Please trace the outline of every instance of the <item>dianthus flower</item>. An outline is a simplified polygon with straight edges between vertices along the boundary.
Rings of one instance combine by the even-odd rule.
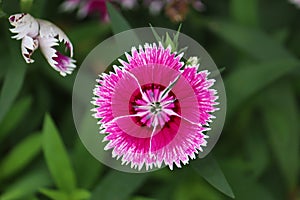
[[[76,69],[75,60],[72,59],[73,55],[73,48],[72,44],[69,39],[64,32],[55,25],[48,21],[40,19],[37,19],[26,13],[22,13],[9,16],[9,23],[15,27],[9,30],[13,33],[16,33],[16,35],[12,36],[13,39],[22,40],[21,45],[21,51],[23,57],[27,63],[33,63],[34,61],[31,57],[35,50],[39,47],[49,64],[57,71],[63,76],[65,76],[72,73],[75,67]],[[53,47],[59,46],[59,43],[63,43],[70,52],[70,57],[64,55]]]
[[[207,145],[206,137],[209,137],[204,133],[209,130],[209,125],[213,118],[212,112],[216,111],[217,99],[217,91],[211,88],[216,80],[208,78],[209,74],[208,70],[198,71],[199,65],[194,62],[190,62],[189,65],[184,65],[183,58],[183,54],[172,53],[171,47],[164,48],[161,43],[157,44],[154,43],[141,46],[137,49],[133,47],[130,54],[125,52],[127,61],[119,59],[120,66],[113,65],[113,72],[108,73],[102,73],[93,92],[95,96],[92,103],[95,107],[92,111],[94,112],[93,116],[97,119],[100,126],[100,134],[105,134],[103,142],[108,142],[105,147],[105,150],[112,150],[112,158],[121,159],[121,163],[126,165],[130,164],[131,168],[141,170],[145,165],[146,171],[155,167],[160,167],[165,164],[172,170],[174,164],[179,167],[188,163],[190,159],[195,159],[197,154],[204,150],[201,148]]]

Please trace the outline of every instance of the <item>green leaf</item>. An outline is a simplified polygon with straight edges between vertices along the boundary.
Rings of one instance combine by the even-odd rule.
[[[41,193],[53,200],[86,200],[90,198],[90,192],[86,190],[82,189],[78,189],[74,190],[71,194],[66,193],[62,191],[49,189],[45,188],[39,190],[40,192]]]
[[[91,153],[86,149],[81,140],[78,139],[75,144],[72,159],[74,165],[74,169],[76,173],[77,177],[80,182],[78,182],[78,187],[89,188],[95,184],[99,179],[99,175],[100,175],[104,168],[104,165],[91,155]],[[93,120],[90,120],[91,116],[91,112],[88,110],[83,116],[82,122],[78,128],[79,128],[79,132],[83,133],[87,132],[92,133],[94,129],[93,130],[94,125],[95,125]],[[82,173],[83,170],[86,173]],[[93,166],[92,168],[89,166]]]
[[[263,200],[276,200],[281,198],[275,198],[276,196],[269,192],[268,188],[267,187],[256,180],[250,175],[249,176],[249,172],[242,169],[237,167],[239,166],[232,162],[232,160],[228,161],[227,166],[223,168],[225,169],[226,167],[226,174],[228,174],[228,177],[233,189],[234,189],[235,193],[236,199],[240,200],[252,200],[256,199]]]
[[[68,194],[64,193],[65,192],[55,190],[47,189],[41,189],[39,190],[40,192],[41,193],[53,200],[69,200]]]
[[[3,85],[1,90],[0,97],[0,121],[1,123],[3,119],[13,104],[13,103],[21,89],[24,79],[26,73],[26,69],[27,67],[21,55],[19,44],[16,44],[20,41],[12,41],[8,36],[7,39],[9,43],[10,48],[8,50],[10,54],[9,53],[10,61],[9,66],[6,73]],[[7,25],[5,28],[8,29]]]
[[[21,199],[25,199],[22,197],[25,197],[34,194],[39,188],[48,186],[51,184],[51,180],[46,170],[42,169],[36,169],[26,174],[22,177],[18,177],[17,181],[11,184],[0,197],[1,200],[8,200]]]
[[[233,71],[229,75],[225,80],[225,84],[226,88],[228,103],[228,109],[231,115],[235,111],[242,103],[248,99],[253,95],[258,92],[284,75],[289,73],[293,70],[300,65],[299,61],[295,61],[290,59],[284,59],[282,60],[273,60],[256,64],[240,67]]]
[[[162,41],[164,40],[158,35],[158,34],[155,30],[153,26],[150,24],[150,27],[154,36],[157,41],[157,42]]]
[[[297,183],[299,171],[299,156],[300,158],[299,149],[299,131],[300,133],[299,124],[299,111],[297,99],[290,85],[286,83],[279,82],[273,86],[273,87],[266,91],[264,93],[261,100],[261,108],[266,126],[269,139],[270,140],[272,149],[277,160],[280,168],[286,180],[290,190],[295,189]]]
[[[14,148],[2,161],[0,165],[0,179],[8,178],[10,176],[15,174],[25,167],[40,151],[41,149],[41,135],[42,134],[38,133],[29,136]]]
[[[245,145],[248,159],[251,166],[252,172],[254,177],[260,177],[267,168],[270,160],[270,152],[268,151],[268,147],[267,142],[263,139],[262,138],[263,133],[260,127],[256,121],[253,121],[254,125],[251,127],[249,127],[249,124],[247,124],[248,130],[245,131],[245,140],[246,144]]]
[[[215,159],[211,156],[213,155],[209,155],[202,159],[197,159],[192,165],[196,172],[197,172],[209,183],[217,189],[226,195],[232,198],[235,198],[234,194],[223,173]]]
[[[91,195],[91,193],[87,190],[82,189],[78,189],[76,190],[72,193],[71,198],[75,200],[85,200],[90,199]]]
[[[11,65],[7,71],[0,95],[0,108],[1,106],[0,115],[0,123],[11,107],[14,101],[18,94],[21,89],[25,75],[26,69],[26,67],[23,62],[21,62],[17,59],[11,59]]]
[[[252,1],[246,0],[231,0],[231,2],[230,6],[232,15],[235,20],[241,24],[251,26],[257,26],[258,24],[258,1],[256,0],[250,0]]]
[[[21,11],[27,13],[25,12],[30,12],[33,2],[33,0],[21,0],[20,4],[21,8]]]
[[[124,200],[128,198],[132,193],[140,187],[147,178],[149,175],[149,173],[139,174],[134,174],[121,172],[113,170],[111,170],[107,176],[100,182],[93,192],[91,198],[91,200],[98,200],[101,196],[101,200]],[[119,191],[121,192],[116,192],[116,188]]]
[[[24,97],[15,103],[11,110],[9,111],[3,119],[3,120],[0,124],[0,140],[1,140],[10,132],[23,120],[25,115],[29,110],[32,103],[32,98],[30,97]]]
[[[71,193],[76,187],[76,182],[75,175],[68,156],[67,152],[58,132],[50,116],[46,114],[43,127],[43,137],[42,141],[45,159],[53,179],[57,187],[61,190],[67,193]]]
[[[112,29],[114,33],[115,34],[131,29],[130,25],[129,24],[123,16],[114,8],[112,4],[107,1],[106,2],[107,9],[110,17],[112,28]]]
[[[258,29],[252,28],[245,26],[235,24],[220,20],[213,20],[208,23],[210,29],[216,34],[221,37],[226,41],[237,48],[247,53],[252,56],[256,59],[261,60],[265,60],[269,61],[277,59],[288,59],[297,60],[288,51],[275,40],[260,30]]]

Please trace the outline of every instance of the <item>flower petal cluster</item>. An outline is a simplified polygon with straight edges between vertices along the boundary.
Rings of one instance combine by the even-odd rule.
[[[33,63],[34,61],[31,57],[35,50],[39,47],[49,64],[57,71],[63,76],[65,76],[72,73],[75,67],[76,69],[75,60],[72,59],[73,55],[73,47],[71,42],[64,32],[51,22],[41,19],[37,19],[26,13],[22,13],[9,16],[9,23],[15,27],[10,29],[11,32],[17,34],[11,37],[17,40],[21,40],[21,49],[23,57],[27,63]],[[62,54],[62,53],[55,49],[61,43],[63,43],[70,53],[70,57]]]
[[[208,136],[204,133],[209,130],[209,125],[214,117],[212,113],[218,110],[216,100],[218,99],[217,91],[211,88],[216,80],[208,78],[209,74],[208,70],[198,71],[199,64],[185,66],[183,62],[183,54],[172,53],[171,47],[164,48],[161,43],[158,45],[154,43],[141,46],[137,49],[133,47],[130,53],[125,53],[126,57],[126,61],[119,59],[121,66],[113,66],[114,71],[108,74],[102,73],[93,92],[95,96],[92,103],[95,107],[92,111],[94,112],[93,116],[97,119],[100,126],[100,133],[105,135],[104,142],[108,142],[104,150],[112,150],[112,158],[121,159],[122,164],[128,165],[141,171],[144,165],[147,170],[167,164],[171,170],[174,164],[179,167],[188,163],[190,159],[195,159],[197,154],[201,152],[207,143],[206,139]]]

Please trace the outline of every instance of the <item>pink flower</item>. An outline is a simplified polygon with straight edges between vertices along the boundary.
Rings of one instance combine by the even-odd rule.
[[[108,13],[105,2],[108,1],[112,3],[122,5],[120,6],[124,8],[131,9],[138,4],[138,0],[66,0],[62,5],[62,10],[67,11],[72,11],[78,8],[78,16],[81,18],[85,17],[94,13],[98,13],[101,20],[105,22],[109,21]],[[182,21],[185,17],[189,9],[189,6],[192,5],[195,9],[199,11],[203,11],[205,7],[201,1],[202,0],[143,0],[143,5],[148,7],[151,14],[157,14],[161,12],[165,7],[165,12],[170,19],[174,21]]]
[[[78,13],[79,18],[83,18],[94,13],[98,13],[100,17],[101,20],[105,22],[109,21],[108,10],[107,12],[106,3],[107,0],[66,0],[62,5],[62,9],[65,11],[71,11],[77,8],[78,7],[79,8]],[[108,1],[113,2],[121,4],[123,7],[128,8],[133,8],[137,2],[135,1],[137,0],[110,0]]]
[[[34,61],[31,57],[34,51],[39,47],[50,65],[63,76],[66,76],[66,74],[71,74],[74,68],[76,68],[75,62],[72,58],[73,54],[73,48],[72,44],[68,38],[63,31],[56,26],[50,22],[40,19],[35,19],[29,14],[21,13],[23,14],[16,14],[9,17],[9,23],[15,27],[9,30],[13,33],[17,34],[11,37],[18,40],[22,40],[21,45],[21,49],[23,57],[27,63],[33,63]],[[62,54],[53,47],[58,46],[61,41],[70,52],[70,57],[66,56]]]
[[[216,80],[208,79],[209,71],[197,71],[199,65],[192,65],[184,66],[182,59],[183,53],[179,55],[175,53],[171,53],[171,47],[165,48],[160,44],[146,44],[138,49],[132,47],[131,54],[125,53],[128,61],[119,60],[122,66],[113,66],[115,71],[108,74],[103,73],[97,81],[94,91],[95,96],[92,102],[95,106],[93,116],[99,120],[101,134],[106,134],[104,141],[108,142],[104,150],[112,149],[112,157],[119,159],[121,158],[122,164],[131,165],[131,168],[137,168],[141,170],[144,164],[147,170],[157,167],[159,168],[164,164],[168,165],[171,170],[174,164],[179,167],[188,163],[190,159],[195,159],[197,154],[202,151],[202,147],[207,145],[206,138],[209,137],[203,133],[209,130],[208,125],[214,117],[211,113],[217,110],[215,101],[218,97],[216,95],[216,90],[210,88]]]

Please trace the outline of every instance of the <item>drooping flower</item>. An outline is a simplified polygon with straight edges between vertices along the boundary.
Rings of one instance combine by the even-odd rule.
[[[23,57],[27,63],[33,63],[34,61],[31,57],[35,50],[39,47],[49,64],[57,71],[63,76],[65,76],[72,73],[75,67],[76,69],[75,60],[72,59],[73,55],[73,48],[72,44],[69,39],[63,31],[56,26],[50,22],[42,19],[37,19],[26,13],[22,13],[9,16],[9,23],[15,27],[10,29],[11,32],[17,34],[11,37],[18,40],[22,40],[21,45],[21,49]],[[64,55],[55,49],[56,46],[59,46],[59,43],[63,43],[70,52],[70,57]]]
[[[108,142],[105,147],[105,151],[111,149],[113,158],[121,159],[121,163],[126,165],[130,164],[132,168],[138,168],[140,171],[145,165],[146,171],[155,167],[159,168],[164,164],[168,165],[171,170],[174,164],[178,167],[189,162],[189,159],[195,159],[197,154],[204,150],[201,148],[207,144],[206,138],[209,137],[203,133],[209,130],[208,126],[214,117],[211,113],[217,110],[217,94],[216,90],[211,89],[215,81],[214,79],[208,79],[209,72],[206,70],[197,72],[199,65],[194,65],[184,66],[182,60],[183,54],[172,53],[170,47],[164,48],[161,43],[157,47],[156,43],[139,46],[138,51],[134,46],[131,51],[131,54],[125,53],[127,61],[119,60],[121,66],[113,66],[114,71],[107,74],[103,73],[97,81],[98,82],[93,92],[95,96],[92,102],[95,107],[92,111],[94,112],[93,116],[99,120],[100,128],[100,134],[105,134],[103,142]]]
[[[289,0],[290,2],[294,4],[299,8],[300,8],[300,0]]]

